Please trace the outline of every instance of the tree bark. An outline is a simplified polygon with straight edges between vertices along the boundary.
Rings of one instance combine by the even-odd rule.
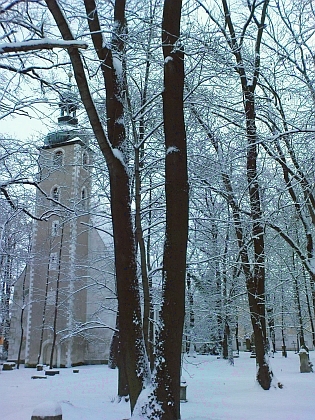
[[[253,247],[254,253],[254,262],[252,275],[247,278],[247,291],[253,329],[255,337],[256,361],[258,369],[257,374],[257,380],[263,389],[269,389],[271,384],[272,376],[267,359],[268,349],[268,345],[266,325],[266,309],[265,286],[265,262],[264,239],[264,228],[262,222],[262,215],[257,166],[257,131],[255,121],[256,117],[255,110],[254,93],[250,87],[247,87],[244,92],[244,107],[246,118],[246,126],[248,146],[247,149],[247,175],[249,198],[251,211]]]
[[[160,404],[159,418],[167,420],[178,420],[180,416],[180,384],[181,362],[182,339],[185,310],[185,288],[186,254],[188,230],[188,184],[186,138],[183,108],[184,71],[184,53],[177,43],[180,35],[180,23],[182,2],[178,0],[165,0],[164,7],[162,29],[162,40],[164,60],[164,77],[163,110],[166,153],[165,166],[166,224],[163,265],[163,302],[161,312],[161,330],[158,337],[156,371],[156,393],[157,399]]]
[[[247,150],[247,183],[249,198],[250,211],[253,254],[252,270],[247,264],[249,261],[246,255],[247,262],[243,267],[246,280],[247,291],[252,325],[254,331],[256,352],[257,379],[262,388],[266,390],[270,388],[272,377],[273,375],[269,367],[268,358],[268,348],[266,326],[265,299],[265,265],[264,232],[258,176],[257,163],[258,156],[257,145],[257,135],[255,105],[255,91],[258,81],[260,73],[260,64],[262,35],[265,27],[265,22],[269,0],[264,0],[261,4],[262,8],[260,20],[259,22],[255,16],[254,20],[257,25],[257,33],[255,41],[255,56],[253,62],[252,78],[249,80],[245,66],[242,53],[242,48],[243,38],[238,41],[227,0],[222,0],[223,9],[226,23],[229,33],[228,41],[231,51],[235,58],[237,66],[235,68],[239,75],[243,96],[243,102],[246,124]],[[254,14],[254,8],[250,18],[252,21]]]
[[[50,253],[49,253],[47,265],[46,280],[45,291],[43,308],[42,319],[41,331],[40,335],[39,348],[37,360],[37,365],[38,363],[39,365],[42,352],[43,341],[44,333],[46,318],[46,312],[48,293],[49,282],[50,272]],[[51,241],[50,243],[50,251],[51,249]]]
[[[56,342],[58,330],[57,332],[58,308],[59,310],[59,294],[61,271],[61,263],[62,251],[63,243],[64,227],[64,223],[62,223],[62,226],[60,240],[60,244],[58,256],[58,268],[56,286],[55,306],[54,308],[53,329],[53,338],[51,351],[50,358],[50,369],[54,368],[53,367],[53,360]]]
[[[17,361],[17,368],[18,370],[20,365],[21,359],[21,355],[23,342],[24,336],[24,328],[23,324],[24,320],[25,304],[25,290],[27,271],[28,265],[26,265],[25,270],[24,277],[23,275],[22,292],[22,305],[20,319],[20,324],[21,330],[19,347]]]
[[[87,18],[95,51],[99,59],[106,91],[107,136],[98,113],[90,91],[81,56],[76,49],[70,49],[69,53],[78,89],[92,128],[108,167],[110,180],[111,207],[114,243],[118,306],[120,317],[120,333],[121,350],[129,387],[131,412],[133,410],[138,397],[144,385],[150,377],[146,351],[143,337],[139,289],[137,274],[135,239],[131,211],[130,180],[126,164],[126,139],[124,122],[124,76],[121,71],[126,37],[125,6],[125,0],[116,0],[114,8],[114,17],[115,25],[113,29],[112,44],[108,47],[104,46],[101,27],[98,14],[98,9],[94,0],[84,0]],[[56,0],[46,0],[46,4],[51,12],[64,39],[71,40],[73,36],[66,20]]]

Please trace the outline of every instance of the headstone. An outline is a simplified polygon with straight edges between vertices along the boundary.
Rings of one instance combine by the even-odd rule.
[[[62,412],[60,404],[56,402],[47,401],[40,404],[33,410],[33,414],[32,415],[31,420],[62,420]]]
[[[309,359],[309,354],[306,349],[302,348],[301,348],[299,352],[300,362],[300,372],[303,373],[309,373],[313,371],[312,366],[312,364]]]
[[[60,373],[60,371],[58,370],[52,369],[47,370],[45,371],[45,375],[49,376],[53,376]]]
[[[182,376],[180,384],[180,402],[187,402],[186,391],[187,385],[186,381]]]
[[[246,338],[246,350],[244,350],[250,352],[251,350],[251,345],[250,338]]]
[[[12,370],[14,369],[16,365],[15,362],[4,362],[3,365],[3,371]]]

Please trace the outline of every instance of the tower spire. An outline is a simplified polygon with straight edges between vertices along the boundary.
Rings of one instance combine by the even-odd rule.
[[[73,92],[71,80],[73,75],[70,70],[68,73],[68,86],[66,90],[60,94],[60,100],[59,104],[60,110],[60,116],[58,119],[58,123],[63,124],[78,125],[78,120],[76,116],[76,112],[78,108],[78,99],[77,94]]]

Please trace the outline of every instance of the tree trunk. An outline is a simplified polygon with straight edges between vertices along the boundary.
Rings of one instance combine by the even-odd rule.
[[[20,319],[20,324],[21,330],[19,347],[17,361],[17,369],[19,369],[20,364],[21,354],[24,336],[24,329],[23,325],[25,308],[25,287],[27,272],[28,265],[26,265],[23,279],[22,288],[22,305]]]
[[[306,268],[302,267],[304,281],[305,289],[305,293],[307,306],[310,322],[311,331],[312,335],[312,341],[314,347],[315,345],[315,336],[314,319],[310,300],[309,295],[307,284],[307,279],[305,269]]]
[[[111,174],[111,198],[112,217],[115,251],[115,260],[117,284],[118,305],[118,309],[120,316],[119,325],[120,347],[121,347],[122,359],[128,380],[130,395],[131,410],[132,412],[143,385],[143,380],[149,376],[148,369],[148,363],[144,343],[141,316],[140,299],[137,275],[137,271],[134,234],[131,214],[129,188],[129,182],[127,172],[118,170],[117,173]]]
[[[268,306],[267,309],[268,323],[270,335],[270,338],[272,346],[272,350],[273,354],[276,352],[275,333],[275,322],[274,317],[273,310],[271,306]]]
[[[229,327],[227,323],[228,322],[225,322],[225,326],[223,335],[222,346],[222,355],[223,359],[227,360],[228,358],[228,341]]]
[[[186,351],[189,352],[189,356],[194,356],[194,351],[195,351],[193,339],[193,331],[195,323],[194,304],[194,300],[191,288],[191,277],[190,273],[187,273],[187,279],[186,277],[187,285],[188,304],[189,306],[189,334],[187,338],[188,338],[186,344]]]
[[[257,380],[263,389],[269,389],[273,375],[269,368],[268,357],[268,346],[266,326],[265,293],[265,262],[264,239],[264,229],[262,219],[262,215],[257,167],[257,133],[255,121],[256,117],[255,112],[254,92],[248,87],[244,92],[244,108],[246,117],[247,145],[247,175],[249,198],[251,211],[253,247],[254,251],[254,263],[252,275],[247,281],[247,288],[252,324],[255,336],[256,359],[257,369]]]
[[[298,352],[299,350],[299,346],[303,347],[301,348],[306,348],[304,334],[303,318],[300,297],[299,285],[297,279],[295,275],[293,275],[294,289],[294,293],[297,307],[298,323],[298,329],[297,327],[298,333],[298,340],[297,338],[298,346]],[[294,256],[293,255],[293,260],[294,260]],[[293,262],[294,265],[294,261]]]
[[[37,365],[38,363],[39,365],[42,352],[42,348],[43,342],[44,333],[46,318],[47,296],[48,297],[49,277],[50,277],[49,273],[50,267],[50,254],[49,254],[47,266],[46,279],[45,292],[43,310],[42,317],[42,321],[40,338],[38,355],[37,360]],[[50,250],[51,248],[51,242],[50,244]]]
[[[148,226],[146,248],[146,257],[148,273],[150,273],[151,271],[150,255],[151,247],[151,234],[152,212],[151,204],[152,202],[152,177],[150,173],[149,178],[149,196],[148,219]],[[151,295],[150,304],[150,316],[149,314],[150,319],[149,326],[149,351],[148,355],[150,363],[151,370],[155,369],[154,368],[154,336],[155,332],[154,331],[154,316],[155,318],[153,300]],[[152,275],[148,274],[149,284],[149,290],[152,291]]]
[[[12,288],[12,269],[13,257],[15,249],[15,245],[14,241],[11,245],[10,237],[7,242],[6,253],[2,256],[1,260],[0,269],[0,273],[2,276],[2,280],[0,296],[0,311],[1,309],[0,318],[0,334],[3,338],[3,347],[2,351],[5,359],[7,359],[8,355],[9,342],[10,322],[10,300]]]
[[[238,322],[237,320],[236,325],[235,337],[236,343],[236,349],[238,356],[239,354],[239,341],[238,332],[239,328],[238,326]]]
[[[50,369],[54,368],[53,367],[53,360],[56,342],[58,330],[57,332],[58,308],[59,310],[59,294],[61,271],[61,265],[62,249],[63,243],[64,227],[64,223],[62,223],[62,226],[60,240],[60,244],[58,256],[58,268],[57,277],[56,288],[55,305],[54,309],[53,330],[53,339],[50,357]]]
[[[110,349],[110,353],[108,362],[108,366],[110,369],[114,369],[118,368],[118,401],[125,397],[128,397],[129,393],[128,379],[127,376],[123,356],[121,351],[121,347],[119,331],[119,314],[117,311],[116,322],[116,329],[113,335],[111,342]]]
[[[182,2],[178,0],[165,0],[164,7],[162,30],[162,40],[164,59],[164,77],[163,110],[166,153],[165,166],[166,220],[166,233],[164,247],[163,270],[163,300],[161,312],[161,330],[159,334],[157,348],[156,378],[156,394],[159,405],[159,419],[168,420],[178,420],[180,416],[180,383],[182,339],[185,310],[185,288],[186,254],[188,230],[188,186],[186,137],[184,121],[183,104],[184,74],[184,54],[181,48],[177,45],[180,33],[180,23]]]
[[[111,369],[116,369],[118,366],[118,360],[119,354],[118,356],[119,350],[119,332],[117,331],[115,331],[113,335],[111,340],[109,353],[108,366]],[[117,327],[117,322],[116,324],[116,329]]]
[[[242,89],[244,110],[246,125],[247,149],[247,183],[249,198],[252,239],[253,255],[252,269],[248,266],[249,260],[246,249],[241,251],[241,257],[243,261],[243,268],[246,280],[247,291],[252,325],[254,330],[256,351],[257,379],[263,389],[269,389],[271,384],[273,374],[269,368],[268,359],[268,346],[266,332],[265,301],[265,270],[264,231],[258,178],[257,163],[258,154],[255,106],[255,91],[258,81],[260,73],[260,62],[262,37],[265,26],[265,22],[269,0],[265,0],[261,2],[262,8],[260,22],[253,13],[247,24],[254,18],[257,25],[257,33],[255,41],[255,55],[251,70],[252,74],[251,80],[249,80],[245,67],[245,61],[242,55],[242,39],[238,41],[227,0],[222,0],[226,24],[230,35],[229,45],[237,63],[236,70],[240,77],[240,84]],[[239,233],[242,238],[242,228],[237,234],[239,243]],[[238,215],[237,212],[233,211],[234,215]]]
[[[124,58],[124,48],[127,34],[125,18],[125,0],[116,0],[114,7],[114,22],[111,46],[104,45],[102,30],[99,19],[98,9],[94,0],[84,0],[89,28],[95,51],[99,59],[106,92],[106,109],[107,131],[106,135],[90,91],[81,56],[74,48],[68,50],[78,89],[92,128],[108,167],[110,179],[111,209],[114,240],[115,262],[117,287],[118,309],[120,316],[120,336],[122,356],[126,371],[130,393],[130,404],[132,412],[139,395],[145,383],[149,380],[150,374],[143,336],[141,314],[139,288],[137,274],[135,241],[131,210],[130,179],[127,168],[127,150],[124,120],[124,78],[122,62]],[[67,21],[57,2],[53,0],[46,0],[46,4],[51,12],[62,35],[63,39],[70,40],[74,39]]]
[[[112,147],[116,152],[113,157],[104,143],[104,134],[98,135],[97,125],[92,126],[108,165],[110,180],[111,208],[114,242],[118,305],[120,327],[119,331],[123,368],[128,380],[131,410],[132,412],[144,384],[150,376],[142,328],[139,288],[137,273],[136,248],[134,229],[132,220],[130,186],[130,177],[126,166],[127,150],[124,116],[125,75],[119,71],[123,68],[125,41],[127,32],[125,17],[125,0],[116,0],[114,8],[114,18],[115,24],[110,48],[104,47],[97,10],[94,0],[85,0],[88,21],[94,46],[101,63],[106,91],[106,108],[108,137]],[[117,60],[121,63],[117,67]],[[112,55],[115,54],[115,63]]]
[[[109,354],[108,367],[111,369],[115,369],[118,367],[119,361],[118,363],[119,358],[119,354],[120,350],[119,345],[119,313],[117,310],[116,317],[116,321],[115,330],[111,340]]]
[[[147,267],[145,245],[143,234],[141,219],[141,195],[140,156],[140,151],[139,147],[135,147],[135,197],[136,213],[135,217],[136,233],[136,242],[139,247],[140,255],[140,261],[142,282],[143,292],[143,331],[146,348],[148,354],[150,353],[149,332],[150,314],[150,310],[151,300]]]

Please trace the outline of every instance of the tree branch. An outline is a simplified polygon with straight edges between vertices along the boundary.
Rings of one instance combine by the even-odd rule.
[[[31,51],[40,50],[46,49],[49,50],[56,48],[69,49],[73,48],[80,49],[78,48],[86,49],[89,47],[85,42],[72,40],[71,41],[59,40],[55,40],[47,38],[43,38],[43,39],[27,41],[19,42],[6,43],[0,44],[0,54],[9,53],[15,53]]]

